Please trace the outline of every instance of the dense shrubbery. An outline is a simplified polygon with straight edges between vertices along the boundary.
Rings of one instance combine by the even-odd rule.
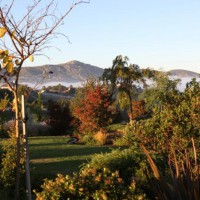
[[[174,96],[174,104],[172,104],[165,99],[161,105],[160,103],[152,109],[152,117],[148,119],[144,120],[137,121],[133,121],[128,124],[125,129],[123,138],[121,138],[121,144],[139,146],[139,144],[144,144],[147,148],[156,152],[160,152],[165,153],[170,151],[170,144],[179,151],[182,152],[191,146],[190,139],[192,136],[197,142],[196,146],[199,150],[200,145],[199,141],[200,133],[200,129],[198,121],[200,118],[200,114],[199,110],[200,106],[200,99],[199,84],[193,80],[193,82],[187,87],[186,91],[178,95]]]
[[[120,175],[126,183],[129,183],[133,177],[138,180],[138,184],[142,183],[142,181],[145,181],[145,176],[144,171],[146,167],[146,160],[143,154],[136,149],[132,148],[122,150],[120,149],[112,150],[112,152],[111,153],[99,154],[93,157],[89,163],[90,166],[96,169],[101,169],[105,167],[110,169],[113,172],[117,170],[118,170]],[[87,165],[83,166],[83,170],[86,166],[87,169]]]
[[[103,168],[102,170],[98,170],[89,166],[88,166],[78,174],[74,174],[73,176],[67,176],[59,175],[54,181],[50,180],[45,180],[44,184],[42,185],[43,191],[36,193],[36,199],[40,200],[45,199],[45,200],[56,199],[72,199],[83,200],[81,199],[90,200],[107,200],[105,199],[114,200],[118,200],[125,199],[123,200],[145,199],[145,195],[136,193],[136,183],[133,178],[129,184],[125,183],[123,179],[119,175],[118,171],[112,172],[107,168]]]

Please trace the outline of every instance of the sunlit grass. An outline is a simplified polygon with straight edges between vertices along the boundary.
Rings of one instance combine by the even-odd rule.
[[[31,177],[33,185],[35,186],[35,183],[38,187],[42,183],[44,178],[54,178],[58,174],[72,174],[79,171],[83,163],[87,163],[95,154],[109,152],[113,149],[108,146],[91,146],[76,144],[69,144],[70,138],[62,136],[47,136],[45,137],[33,137],[29,138],[29,149],[30,163]],[[2,143],[2,140],[0,140],[0,147]],[[1,146],[0,149],[1,152]]]
[[[94,155],[100,153],[110,152],[111,148],[108,146],[91,146],[76,144],[69,144],[70,138],[65,137],[61,136],[50,136],[46,137],[35,137],[29,138],[29,148],[30,162],[31,176],[32,182],[37,184],[41,184],[44,178],[54,178],[58,174],[72,174],[79,171],[83,163],[87,163],[92,157]]]

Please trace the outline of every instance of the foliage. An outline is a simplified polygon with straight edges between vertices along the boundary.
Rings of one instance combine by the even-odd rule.
[[[145,77],[151,78],[155,76],[155,72],[154,70],[146,69],[140,69],[139,65],[133,64],[129,64],[128,62],[129,60],[127,56],[123,57],[122,55],[118,55],[113,61],[113,64],[111,68],[105,69],[102,78],[108,85],[110,85],[112,93],[115,94],[117,93],[117,100],[119,103],[120,107],[124,109],[128,107],[130,110],[130,119],[132,120],[133,115],[132,104],[132,100],[137,97],[141,90],[141,88],[142,84],[145,88],[146,86],[146,82]]]
[[[44,121],[45,118],[43,110],[42,111],[43,106],[43,102],[42,98],[41,93],[38,93],[37,95],[37,99],[28,105],[26,106],[28,107],[30,111],[29,116],[32,115],[34,123],[35,122],[39,122]]]
[[[103,130],[98,131],[94,136],[94,140],[95,139],[98,145],[103,145],[107,143],[107,133]]]
[[[97,200],[104,200],[108,199],[113,200],[130,199],[144,199],[144,195],[139,195],[135,194],[136,184],[134,179],[128,187],[120,176],[118,171],[112,172],[108,169],[104,168],[101,170],[97,170],[89,166],[88,166],[78,174],[74,174],[72,177],[68,176],[58,175],[54,181],[50,180],[45,180],[45,182],[42,186],[43,191],[39,193],[35,192],[37,196],[36,199],[82,199],[88,200],[90,199]]]
[[[161,73],[157,73],[154,77],[154,81],[151,87],[149,88],[145,88],[140,96],[140,99],[145,101],[146,107],[147,109],[151,109],[157,107],[161,108],[163,104],[173,104],[178,103],[175,98],[177,98],[180,93],[177,88],[177,84],[178,85],[180,81],[179,79],[175,80],[171,80],[168,76],[167,74],[163,73],[159,72]]]
[[[5,113],[3,113],[5,110],[8,104],[9,100],[8,101],[8,96],[6,95],[5,94],[4,98],[0,99],[0,137],[5,137],[6,133],[6,132],[3,126],[5,121],[5,115],[2,115]]]
[[[68,94],[72,95],[70,94],[75,94],[76,88],[74,88],[71,84],[69,87],[63,86],[65,85],[57,84],[59,85],[45,87],[44,85],[42,89],[45,91],[50,92],[57,93],[61,94],[60,93]]]
[[[8,102],[8,98],[6,94],[3,99],[0,99],[0,112],[4,111],[6,109]]]
[[[121,91],[117,93],[116,97],[116,101],[118,104],[120,108],[120,109],[127,110],[128,110],[129,106],[129,98],[127,94],[128,93],[126,93],[122,91]]]
[[[80,122],[79,130],[81,133],[85,133],[90,132],[90,133],[95,132],[103,128],[107,125],[112,122],[113,111],[111,95],[106,85],[102,85],[98,82],[94,80],[89,80],[83,88],[79,90],[76,96],[72,101],[72,110],[73,114]]]
[[[145,102],[142,100],[136,100],[132,101],[132,106],[133,114],[132,118],[135,119],[139,119],[143,117],[144,117],[145,114],[147,114],[145,107]]]
[[[25,99],[29,99],[28,98],[30,95],[32,89],[26,85],[21,85],[21,83],[18,87],[18,91],[16,92],[18,92],[18,96],[21,97],[23,95],[24,95]]]
[[[71,125],[73,118],[70,111],[70,102],[66,100],[61,100],[58,102],[53,102],[49,101],[48,103],[48,107],[47,107],[49,118],[47,121],[47,123],[50,127],[50,134],[53,135],[59,135],[70,134],[71,129],[72,127]]]
[[[160,199],[167,200],[176,199],[185,200],[183,199],[192,200],[196,200],[200,199],[200,190],[199,186],[200,178],[200,170],[198,162],[197,153],[194,144],[194,140],[192,140],[193,144],[193,159],[190,158],[188,152],[186,151],[183,158],[181,163],[180,164],[177,160],[177,156],[173,147],[172,146],[171,152],[172,150],[172,157],[170,153],[169,156],[169,166],[170,176],[169,173],[170,179],[165,175],[165,177],[160,173],[156,164],[151,157],[147,149],[143,146],[142,147],[142,148],[148,159],[149,165],[150,165],[155,178],[153,180],[150,176],[149,178],[151,185],[154,190],[155,194],[155,197]]]
[[[173,95],[173,104],[171,101],[163,103],[161,108],[156,106],[156,107],[152,109],[152,118],[151,118],[137,122],[133,122],[128,124],[126,129],[125,136],[128,142],[134,144],[134,145],[143,144],[149,149],[157,152],[161,152],[166,153],[169,149],[171,144],[179,151],[183,153],[186,148],[190,147],[190,138],[193,137],[198,141],[200,133],[199,125],[198,121],[200,117],[200,111],[199,113],[200,104],[199,97],[200,99],[199,90],[192,89],[188,89],[184,92],[180,94]],[[200,143],[198,142],[196,145],[198,149],[200,147]],[[172,101],[172,95],[171,98]]]
[[[16,164],[15,159],[16,161],[16,139],[14,133],[14,126],[13,124],[10,128],[9,135],[10,136],[8,139],[4,139],[2,143],[2,147],[3,153],[1,158],[0,173],[0,181],[2,185],[3,185],[5,189],[10,191],[10,194],[14,195],[13,194],[13,190],[15,183]],[[24,170],[24,156],[22,156],[20,160],[21,169],[21,179],[23,176],[25,171]],[[23,150],[21,147],[21,152],[22,154]],[[21,142],[22,144],[22,140],[21,138]],[[23,186],[24,188],[24,185]]]
[[[92,157],[91,161],[87,162],[91,167],[96,169],[99,170],[105,168],[103,167],[107,168],[113,172],[118,171],[119,171],[119,174],[126,184],[128,185],[134,177],[135,181],[136,181],[137,187],[135,192],[139,194],[140,193],[146,193],[148,186],[146,177],[145,172],[147,164],[147,162],[143,154],[136,149],[135,148],[121,149],[117,148],[119,149],[114,149],[109,153],[104,153],[98,154]],[[86,163],[82,168],[83,170],[88,167]]]

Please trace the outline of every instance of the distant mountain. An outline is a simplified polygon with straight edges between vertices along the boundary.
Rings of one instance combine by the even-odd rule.
[[[90,77],[99,77],[103,74],[103,69],[89,64],[87,64],[77,61],[74,60],[63,64],[53,65],[47,65],[32,67],[24,67],[21,69],[19,81],[22,83],[31,83],[33,84],[42,80],[43,78],[43,83],[54,82],[63,82],[74,83],[78,82],[83,81]]]
[[[52,85],[58,85],[56,84],[60,83],[63,85],[67,86],[71,84],[75,86],[80,86],[81,84],[79,83],[90,77],[95,77],[93,78],[100,77],[102,74],[104,69],[88,64],[86,64],[75,60],[63,64],[53,65],[47,65],[32,67],[24,67],[21,69],[20,78],[20,83],[27,84],[31,86],[33,86],[37,83],[41,82],[40,86],[45,85],[45,86]],[[199,74],[191,71],[179,69],[175,70],[168,71],[169,74],[175,78],[179,78],[183,80],[183,82],[187,81],[191,80],[192,76],[193,77],[199,78]]]
[[[199,76],[199,74],[188,70],[176,69],[175,70],[171,70],[167,72],[172,76],[177,76],[178,78],[191,77],[198,78]]]

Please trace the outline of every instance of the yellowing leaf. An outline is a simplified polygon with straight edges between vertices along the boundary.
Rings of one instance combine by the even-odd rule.
[[[24,38],[20,38],[20,42],[25,43],[26,43],[25,39]]]
[[[16,30],[15,30],[12,32],[12,36],[15,36],[16,32]]]
[[[8,100],[6,99],[1,99],[0,102],[0,110],[3,111],[5,110],[8,103]]]
[[[14,65],[13,62],[9,62],[6,67],[6,68],[8,72],[8,73],[12,73]]]
[[[6,32],[6,29],[2,27],[0,27],[0,39],[2,36],[3,38]]]
[[[34,60],[34,59],[33,55],[30,55],[29,58],[32,63]]]
[[[19,60],[15,60],[15,64],[18,65],[20,65],[20,61]]]
[[[3,52],[5,53],[3,54],[8,55],[9,53],[9,51],[7,50]]]
[[[3,59],[5,55],[3,52],[1,55],[0,53],[0,59]]]
[[[16,32],[15,29],[12,33],[12,39],[16,38],[15,37]]]
[[[3,64],[3,68],[5,68],[6,67],[8,63],[1,63]]]
[[[7,57],[4,57],[3,62],[4,64],[8,62],[9,60],[9,56],[5,56]]]

